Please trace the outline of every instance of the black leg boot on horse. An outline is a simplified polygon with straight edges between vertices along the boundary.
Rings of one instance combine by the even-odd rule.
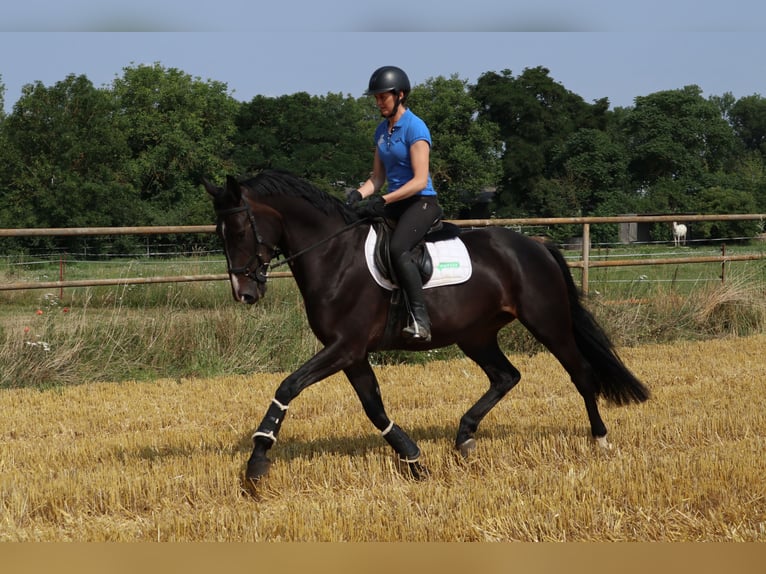
[[[411,316],[411,322],[403,329],[402,334],[405,338],[415,341],[427,342],[431,340],[431,330],[430,319],[424,299],[422,280],[419,270],[413,260],[409,251],[405,251],[396,262],[396,271],[398,283],[405,296]]]

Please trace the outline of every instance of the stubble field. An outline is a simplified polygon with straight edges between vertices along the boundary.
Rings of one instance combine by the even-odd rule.
[[[243,492],[239,478],[251,448],[250,438],[283,375],[264,374],[206,379],[159,379],[151,382],[93,383],[40,390],[28,388],[0,390],[0,541],[766,541],[766,358],[766,334],[749,337],[623,348],[623,359],[651,388],[654,398],[638,407],[601,407],[613,448],[603,452],[590,441],[583,403],[561,368],[547,353],[510,356],[523,373],[522,382],[491,412],[479,430],[476,457],[462,462],[452,448],[458,419],[486,388],[485,376],[468,360],[437,361],[415,366],[383,366],[377,370],[389,416],[418,440],[431,476],[417,483],[399,474],[389,448],[365,417],[352,389],[341,375],[312,386],[293,402],[272,457],[276,461],[256,498]]]

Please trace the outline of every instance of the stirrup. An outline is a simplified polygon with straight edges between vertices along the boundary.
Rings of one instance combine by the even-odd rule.
[[[407,338],[418,341],[429,342],[431,339],[431,334],[429,329],[420,325],[417,321],[413,321],[411,325],[409,325],[402,330],[402,335]]]

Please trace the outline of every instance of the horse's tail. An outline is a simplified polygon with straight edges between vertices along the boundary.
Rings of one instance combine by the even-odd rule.
[[[566,282],[576,344],[591,366],[599,393],[608,401],[618,405],[625,405],[633,402],[638,403],[645,401],[650,397],[650,391],[625,365],[617,353],[608,336],[590,312],[582,304],[579,292],[575,284],[565,258],[554,245],[546,244],[547,248],[558,264]]]

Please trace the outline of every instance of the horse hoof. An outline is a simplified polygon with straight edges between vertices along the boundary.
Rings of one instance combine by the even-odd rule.
[[[612,450],[613,447],[611,443],[610,444],[605,435],[600,437],[594,437],[594,440],[597,446],[604,450],[609,451],[607,450]]]
[[[249,461],[246,470],[241,476],[241,483],[243,491],[253,497],[258,498],[260,493],[258,488],[261,481],[268,473],[271,465],[271,461],[267,459],[255,461]]]
[[[272,463],[269,459],[259,459],[255,460],[250,460],[248,463],[245,475],[246,480],[253,482],[257,482],[268,474]]]
[[[405,464],[408,464],[409,475],[413,480],[420,481],[426,480],[430,475],[430,474],[427,468],[418,462],[410,462]]]
[[[469,458],[476,449],[477,445],[475,438],[469,438],[457,447],[459,452],[461,456],[465,459]]]
[[[399,472],[405,477],[418,481],[424,480],[428,478],[430,474],[427,468],[417,461],[409,461],[400,459],[396,459]]]

